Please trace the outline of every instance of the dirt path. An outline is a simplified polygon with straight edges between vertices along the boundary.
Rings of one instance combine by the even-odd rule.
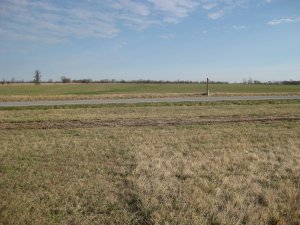
[[[0,107],[8,107],[29,106],[42,106],[65,105],[84,105],[107,104],[126,104],[149,103],[163,103],[186,102],[206,102],[229,101],[242,101],[246,100],[250,101],[259,100],[300,100],[300,95],[294,95],[292,96],[233,96],[211,97],[198,97],[164,98],[143,98],[121,99],[103,99],[81,100],[68,100],[46,101],[33,101],[11,102],[0,102]]]
[[[0,130],[17,129],[62,129],[85,128],[107,127],[120,126],[152,126],[167,125],[171,126],[182,125],[200,125],[222,123],[238,123],[261,122],[284,121],[300,121],[300,116],[282,116],[272,117],[268,117],[225,117],[209,118],[187,119],[128,119],[106,120],[69,120],[61,121],[57,120],[51,121],[15,122],[8,122],[0,123]]]

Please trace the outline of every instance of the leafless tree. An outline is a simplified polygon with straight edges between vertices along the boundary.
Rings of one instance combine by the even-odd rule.
[[[36,70],[34,76],[34,80],[33,81],[36,85],[40,84],[41,80],[41,72],[38,70]]]

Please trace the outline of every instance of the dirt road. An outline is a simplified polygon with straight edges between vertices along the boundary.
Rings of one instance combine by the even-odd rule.
[[[124,99],[104,99],[82,100],[70,100],[48,101],[33,101],[11,102],[0,102],[0,107],[8,107],[29,106],[42,106],[65,105],[84,105],[107,104],[125,104],[148,103],[163,103],[186,102],[209,102],[228,101],[232,101],[255,100],[300,100],[300,95],[296,95],[294,96],[247,96],[213,97],[200,97],[178,98],[146,98]]]
[[[300,121],[300,116],[282,115],[282,116],[246,117],[227,117],[209,118],[183,119],[167,119],[163,118],[159,119],[127,119],[105,120],[66,120],[38,121],[14,122],[6,122],[0,123],[0,130],[21,129],[63,129],[86,128],[106,127],[121,126],[131,127],[133,126],[137,127],[144,126],[153,126],[166,125],[170,126],[183,125],[204,125],[208,124],[231,123],[248,123],[259,122],[268,123],[276,121]]]

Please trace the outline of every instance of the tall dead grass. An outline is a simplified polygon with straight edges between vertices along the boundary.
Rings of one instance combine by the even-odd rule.
[[[1,130],[0,143],[0,224],[6,225],[31,224],[209,224],[300,224],[300,122],[279,121],[268,123],[259,122],[204,125],[152,126],[135,127],[124,126],[89,128],[37,130]],[[199,108],[173,109],[181,112],[180,116],[192,117],[196,115],[204,117],[211,113],[227,116],[259,114],[287,114],[280,105],[254,109],[258,106],[223,107]],[[130,109],[123,111],[118,108],[113,108],[109,115],[106,110],[96,109],[94,116],[92,109],[76,111],[83,118],[92,116],[99,119],[127,116],[137,120],[141,117],[158,117],[159,108]],[[160,119],[173,118],[172,107],[160,109],[167,112],[161,114]],[[55,111],[40,111],[39,114],[49,113],[44,119],[55,116]],[[290,114],[300,114],[296,103]],[[62,110],[56,110],[61,114],[69,112]],[[5,114],[0,114],[2,122]]]
[[[299,224],[300,207],[299,202],[300,194],[299,137],[299,128],[294,134],[288,125],[276,123],[270,125],[252,124],[221,126],[188,127],[176,129],[148,130],[149,138],[143,139],[139,138],[138,143],[142,143],[137,148],[137,165],[134,171],[128,178],[134,185],[136,191],[141,200],[141,205],[150,212],[149,217],[156,224],[162,224],[166,223],[173,224]]]
[[[62,121],[77,120],[81,121],[92,120],[99,120],[103,121],[108,120],[123,120],[130,119],[134,120],[147,119],[158,119],[162,120],[167,119],[185,119],[189,120],[211,118],[226,118],[247,117],[251,118],[256,117],[275,116],[299,116],[300,108],[300,104],[296,102],[289,104],[270,104],[267,102],[263,104],[245,105],[246,104],[238,105],[197,105],[197,103],[189,105],[170,105],[144,106],[142,107],[137,105],[125,106],[113,106],[97,108],[80,108],[54,109],[40,109],[4,110],[0,110],[0,122],[11,122],[34,121]]]

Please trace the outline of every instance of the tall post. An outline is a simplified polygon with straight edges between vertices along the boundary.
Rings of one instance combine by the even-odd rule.
[[[206,95],[209,96],[209,86],[208,88],[209,84],[209,78],[207,78],[206,87]]]

